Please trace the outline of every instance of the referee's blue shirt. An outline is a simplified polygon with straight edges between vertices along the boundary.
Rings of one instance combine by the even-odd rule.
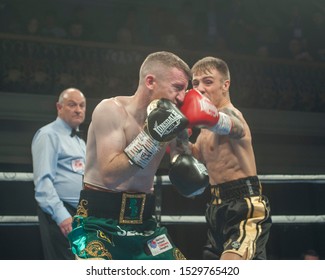
[[[42,210],[52,216],[52,219],[58,224],[71,216],[64,206],[63,201],[76,208],[79,200],[80,192],[82,188],[82,180],[84,172],[86,147],[84,140],[75,135],[72,137],[70,136],[72,128],[65,122],[61,118],[57,117],[55,121],[46,125],[38,130],[34,136],[32,143],[33,170],[35,190],[35,198]]]

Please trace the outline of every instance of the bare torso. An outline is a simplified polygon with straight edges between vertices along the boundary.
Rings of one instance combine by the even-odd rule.
[[[214,185],[249,176],[256,176],[256,170],[255,159],[251,141],[251,133],[249,128],[241,113],[231,105],[231,109],[235,111],[237,115],[244,125],[245,135],[243,138],[239,139],[230,138],[229,136],[218,135],[206,129],[202,129],[193,148],[193,154],[207,166],[210,179],[210,184]]]
[[[158,168],[165,151],[163,148],[149,164],[144,170],[138,167],[130,168],[130,163],[124,152],[125,147],[137,136],[143,127],[146,116],[145,105],[143,109],[134,97],[114,97],[116,98],[107,99],[101,102],[94,110],[92,121],[89,127],[87,143],[86,164],[84,182],[97,187],[112,191],[142,192],[149,193],[153,191],[154,176]]]

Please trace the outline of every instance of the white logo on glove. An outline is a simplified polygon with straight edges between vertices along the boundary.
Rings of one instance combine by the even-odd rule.
[[[216,107],[206,98],[203,97],[201,100],[199,100],[201,111],[203,111],[205,112],[213,117],[217,117],[218,115],[218,111]]]
[[[167,119],[162,123],[159,126],[156,121],[154,129],[153,130],[157,132],[157,134],[161,137],[165,135],[168,135],[180,124],[180,120],[184,117],[176,111],[172,109],[168,109],[167,111],[171,113]]]

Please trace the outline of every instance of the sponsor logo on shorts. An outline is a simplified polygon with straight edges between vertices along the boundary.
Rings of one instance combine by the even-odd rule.
[[[148,231],[138,232],[134,230],[130,231],[123,230],[120,226],[117,226],[117,228],[121,231],[119,231],[116,233],[120,236],[150,236],[154,234],[154,231]]]
[[[249,193],[250,195],[254,195],[254,193],[251,182],[249,181],[251,180],[246,180],[246,184],[248,188]]]
[[[147,244],[153,256],[155,256],[162,253],[167,251],[173,248],[168,238],[165,234],[162,234],[162,235],[155,237],[155,238],[148,241]]]

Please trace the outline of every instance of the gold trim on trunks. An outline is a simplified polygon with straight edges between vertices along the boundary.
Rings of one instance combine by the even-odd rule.
[[[143,215],[145,204],[146,198],[146,194],[137,194],[123,193],[122,196],[121,211],[120,209],[119,223],[122,224],[142,224],[143,222]]]
[[[211,194],[213,199],[212,203],[213,205],[217,205],[221,203],[220,194],[219,187],[215,186],[211,186]]]
[[[110,252],[106,249],[104,244],[101,242],[97,240],[93,240],[88,243],[86,247],[81,253],[84,254],[85,251],[89,256],[91,256],[90,258],[102,259],[106,259],[112,260],[112,256]]]
[[[79,203],[78,207],[77,205],[77,210],[76,214],[83,217],[88,217],[88,208],[87,210],[88,201],[86,199],[82,199]]]

